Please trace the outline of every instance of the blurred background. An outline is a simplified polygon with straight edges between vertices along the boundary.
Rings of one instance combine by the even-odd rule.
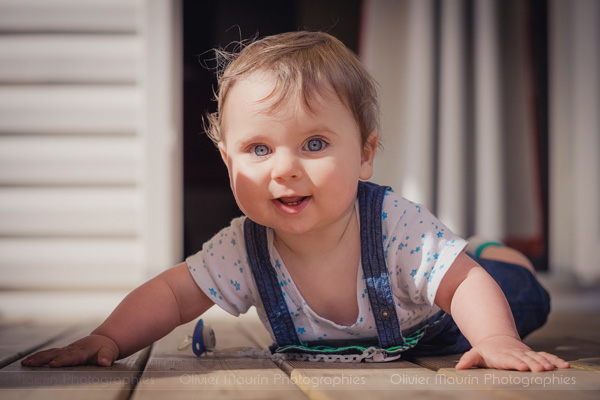
[[[128,290],[200,249],[202,243],[240,214],[230,192],[225,168],[215,147],[203,134],[202,115],[215,109],[212,97],[215,86],[211,49],[224,47],[243,39],[302,29],[328,31],[357,53],[379,83],[382,115],[381,134],[384,148],[376,160],[375,182],[388,185],[411,200],[423,203],[460,236],[477,234],[508,243],[529,255],[538,269],[558,278],[589,286],[600,282],[600,267],[594,252],[600,245],[600,106],[600,2],[595,0],[305,0],[274,1],[208,0],[0,0],[0,298],[17,293]]]

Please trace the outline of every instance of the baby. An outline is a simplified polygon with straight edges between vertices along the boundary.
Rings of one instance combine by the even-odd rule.
[[[214,304],[237,316],[253,306],[277,343],[274,351],[336,352],[331,343],[374,343],[391,355],[406,351],[416,354],[441,354],[465,352],[456,368],[481,367],[539,371],[570,367],[568,363],[551,354],[533,351],[519,339],[544,323],[549,310],[549,297],[535,278],[530,264],[519,252],[485,243],[475,246],[473,257],[464,252],[468,242],[456,236],[424,208],[407,201],[386,188],[369,183],[378,142],[378,108],[375,84],[355,55],[333,36],[317,32],[294,32],[264,38],[243,48],[238,54],[221,54],[227,61],[219,76],[218,111],[208,117],[208,131],[228,168],[232,191],[244,216],[236,219],[202,247],[201,251],[131,292],[97,330],[66,347],[39,352],[21,361],[24,366],[96,364],[106,366],[153,343],[179,325],[194,320]]]

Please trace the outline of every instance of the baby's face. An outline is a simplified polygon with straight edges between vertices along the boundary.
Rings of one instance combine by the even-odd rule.
[[[307,110],[299,99],[287,99],[275,109],[270,109],[267,98],[275,86],[275,81],[269,74],[257,73],[236,83],[230,91],[223,107],[222,131],[224,140],[218,145],[229,172],[231,187],[237,202],[244,214],[257,223],[273,228],[276,232],[298,234],[313,232],[343,221],[353,210],[358,180],[371,178],[374,151],[362,146],[358,125],[344,104],[333,94],[315,97],[311,102],[312,111]]]

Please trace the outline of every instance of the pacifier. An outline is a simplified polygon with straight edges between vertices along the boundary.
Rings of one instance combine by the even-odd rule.
[[[216,346],[216,339],[214,331],[210,325],[204,325],[203,319],[199,319],[194,330],[193,336],[187,335],[182,341],[178,347],[178,351],[183,351],[192,346],[193,353],[200,357],[205,352],[214,350]]]

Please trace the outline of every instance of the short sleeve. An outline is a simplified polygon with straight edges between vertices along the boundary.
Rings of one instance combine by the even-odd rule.
[[[457,257],[468,243],[456,235],[433,215],[423,206],[411,202],[388,190],[384,202],[384,209],[382,217],[384,229],[384,249],[390,272],[393,292],[403,305],[403,308],[411,309],[411,304],[433,306],[435,298],[440,282]]]
[[[256,287],[248,264],[243,229],[245,217],[240,217],[233,220],[230,226],[222,230],[204,244],[202,250],[186,259],[189,271],[197,284],[204,293],[221,308],[235,316],[247,312],[250,307],[255,304]]]

